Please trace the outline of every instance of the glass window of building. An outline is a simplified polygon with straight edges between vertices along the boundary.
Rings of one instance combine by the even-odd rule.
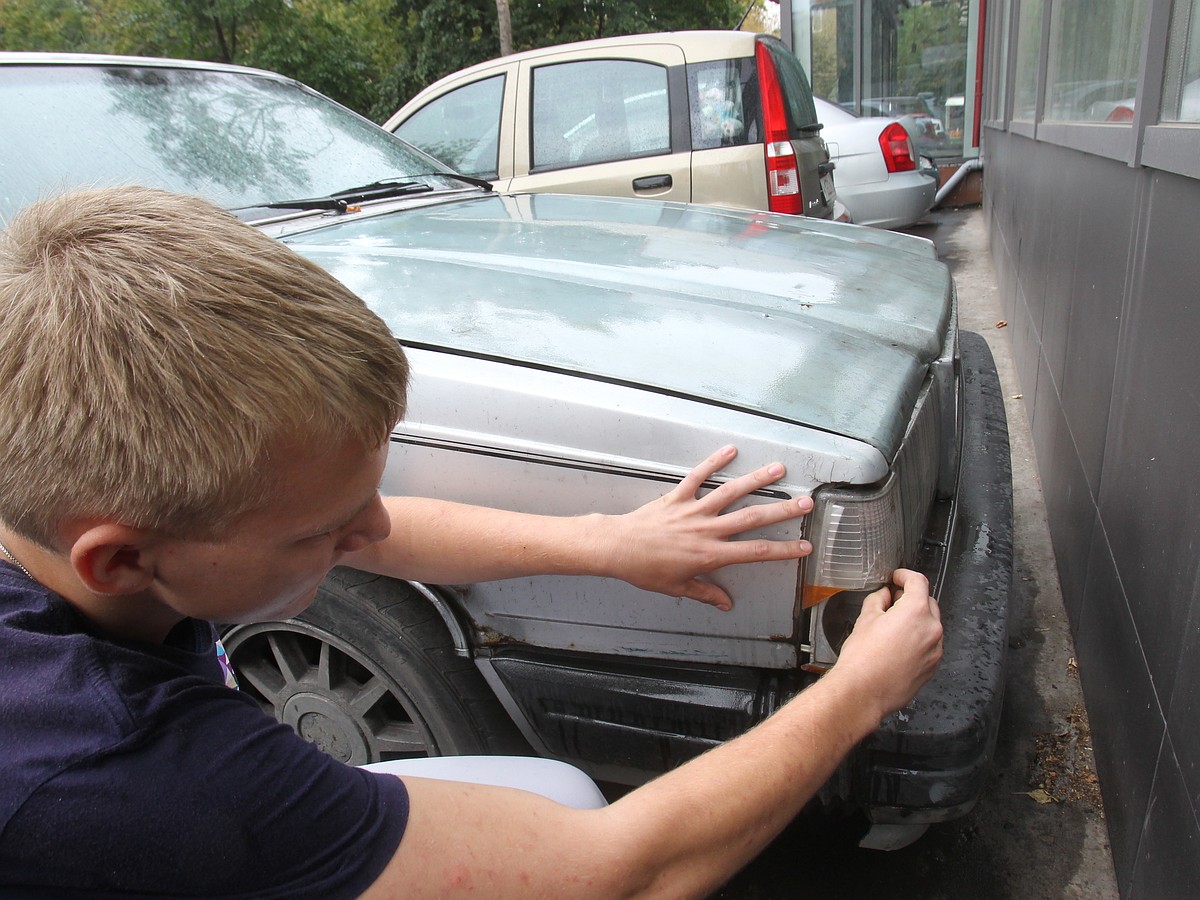
[[[1006,73],[1010,39],[1008,23],[1012,10],[1012,0],[1000,0],[995,20],[998,24],[991,47],[989,63],[992,71],[997,74],[985,83],[988,93],[988,105],[987,118],[995,120],[1002,119],[1006,116],[1005,106],[1009,79]]]
[[[1037,79],[1040,55],[1043,12],[1043,0],[1020,0],[1018,11],[1016,53],[1014,80],[1014,98],[1012,119],[1033,122],[1036,114],[1037,98]]]
[[[1165,122],[1200,122],[1200,10],[1198,0],[1176,0],[1173,8],[1164,77],[1161,113],[1161,120]]]
[[[859,114],[870,116],[914,116],[923,128],[917,151],[929,157],[950,157],[962,155],[963,144],[969,0],[812,0],[809,10],[811,73],[814,93]],[[859,64],[860,96],[855,97],[855,14],[857,5],[863,30],[862,57]]]
[[[1148,4],[1147,0],[1055,0],[1051,9],[1051,33],[1044,118],[1048,120],[1123,123],[1132,122],[1143,31]]]

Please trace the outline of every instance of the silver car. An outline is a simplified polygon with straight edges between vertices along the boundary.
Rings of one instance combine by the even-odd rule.
[[[813,98],[823,127],[822,135],[837,166],[836,179],[839,198],[856,224],[895,228],[914,224],[927,214],[934,204],[938,180],[936,167],[928,159],[919,157],[913,136],[921,132],[912,117],[858,117],[839,106],[820,98]]]
[[[231,628],[225,638],[243,687],[272,714],[344,761],[359,763],[433,754],[524,751],[572,761],[601,779],[638,783],[748,728],[833,665],[862,597],[902,563],[927,573],[941,602],[946,654],[936,678],[854,752],[822,792],[825,802],[864,811],[876,825],[874,845],[896,845],[972,807],[984,783],[1000,714],[1011,562],[1011,495],[1006,428],[994,367],[983,339],[957,329],[954,283],[926,240],[801,217],[643,200],[499,193],[473,183],[314,91],[270,73],[194,62],[58,55],[0,54],[0,104],[7,130],[0,148],[0,219],[39,196],[85,184],[139,183],[206,195],[334,273],[388,321],[413,362],[410,414],[394,431],[383,489],[545,513],[621,512],[659,495],[716,446],[735,442],[742,453],[729,478],[766,459],[786,462],[788,476],[748,502],[811,494],[817,506],[805,521],[775,525],[762,534],[812,540],[811,558],[730,568],[717,575],[739,602],[730,614],[597,578],[533,578],[483,584],[411,584],[339,569],[312,607],[297,619]]]

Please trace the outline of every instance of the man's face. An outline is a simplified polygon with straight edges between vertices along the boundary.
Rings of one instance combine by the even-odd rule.
[[[231,624],[288,618],[308,607],[326,573],[346,555],[387,537],[391,524],[378,492],[387,454],[387,445],[371,451],[352,441],[326,446],[290,444],[271,457],[280,461],[275,471],[278,483],[264,504],[219,538],[211,541],[169,540],[163,545],[154,588],[158,601],[180,614]]]

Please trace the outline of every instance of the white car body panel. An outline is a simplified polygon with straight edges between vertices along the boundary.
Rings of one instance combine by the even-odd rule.
[[[822,133],[836,166],[834,177],[838,197],[846,207],[855,224],[889,228],[904,227],[919,221],[933,206],[937,185],[936,175],[928,168],[896,173],[888,172],[879,141],[880,134],[893,120],[905,125],[903,118],[868,117],[860,118],[821,98],[814,98],[819,118],[824,126]],[[911,137],[915,131],[906,125]]]

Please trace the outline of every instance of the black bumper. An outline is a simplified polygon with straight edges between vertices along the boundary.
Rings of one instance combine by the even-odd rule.
[[[1012,492],[1010,455],[1003,399],[991,351],[981,336],[964,332],[960,339],[962,359],[963,434],[956,519],[952,522],[944,572],[935,584],[945,632],[943,661],[934,677],[906,708],[890,716],[848,759],[828,788],[866,811],[874,822],[916,824],[943,821],[966,814],[980,796],[995,744],[1003,699],[1012,567]]]

